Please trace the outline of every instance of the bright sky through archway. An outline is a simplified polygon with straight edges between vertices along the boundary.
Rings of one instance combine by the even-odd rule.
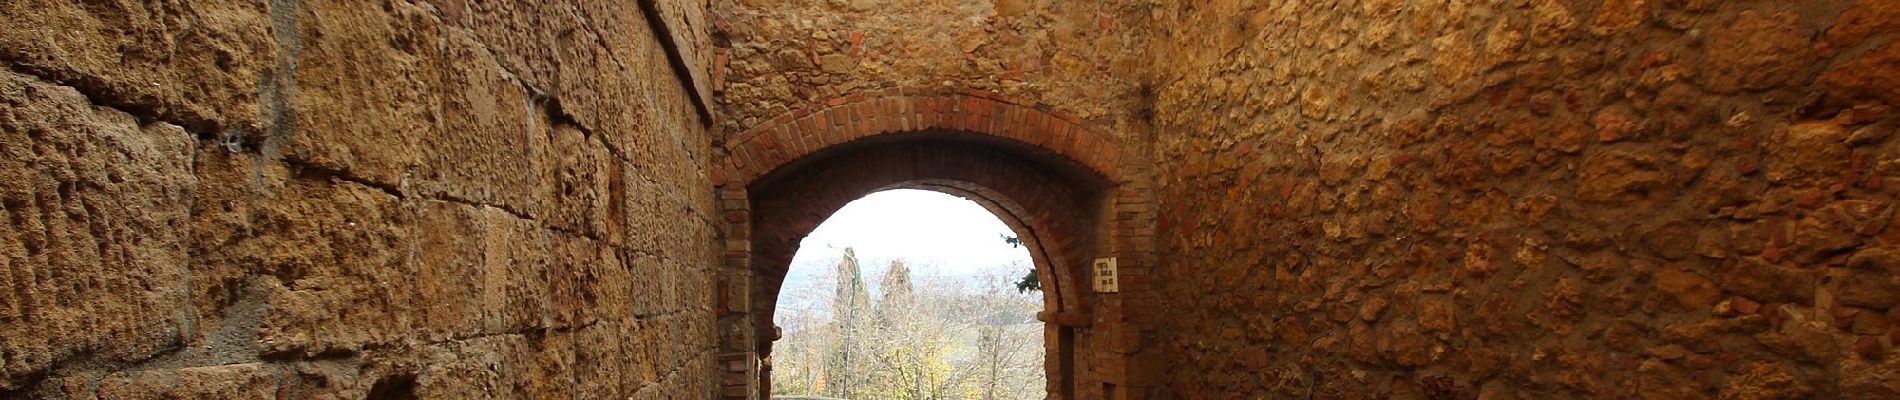
[[[958,275],[977,272],[1016,263],[1026,267],[1031,264],[1027,250],[1010,246],[999,235],[1016,236],[1000,219],[973,201],[934,191],[899,189],[874,193],[850,203],[831,216],[804,239],[792,265],[797,266],[821,258],[835,258],[846,246],[853,247],[861,260],[906,259],[908,264],[932,266],[945,273]]]

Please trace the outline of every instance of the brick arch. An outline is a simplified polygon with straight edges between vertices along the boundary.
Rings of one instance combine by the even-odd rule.
[[[1040,277],[1046,279],[1045,302],[1056,310],[1083,310],[1079,266],[1086,262],[1088,246],[1095,240],[1095,232],[1085,223],[1094,219],[1102,189],[1102,182],[1070,182],[1068,177],[1034,166],[1034,162],[977,145],[929,141],[875,146],[855,151],[803,167],[798,175],[749,189],[753,199],[752,268],[765,285],[755,290],[753,310],[760,328],[769,328],[778,287],[801,240],[826,219],[847,204],[869,194],[889,189],[908,188],[938,191],[970,199],[988,209],[1028,243]]]
[[[798,171],[748,187],[751,202],[751,266],[756,284],[752,286],[747,320],[756,331],[771,331],[780,286],[802,239],[837,210],[869,193],[898,188],[931,190],[961,196],[983,205],[1027,242],[1038,276],[1044,280],[1044,309],[1072,316],[1088,314],[1086,265],[1097,246],[1097,224],[1106,205],[1108,183],[1070,176],[1038,159],[991,145],[930,138],[859,146],[800,164]],[[1048,365],[1053,391],[1074,373],[1070,363]],[[774,337],[760,337],[754,345],[761,357],[769,357]],[[1051,352],[1051,359],[1073,356]]]
[[[1152,245],[1154,218],[1151,172],[1137,152],[1122,147],[1113,138],[1045,105],[1026,103],[979,91],[936,92],[923,90],[893,89],[843,96],[805,110],[787,113],[729,138],[712,173],[724,213],[726,266],[719,278],[714,310],[718,313],[724,399],[769,398],[771,343],[779,338],[771,319],[786,269],[801,239],[843,205],[874,192],[896,188],[927,189],[961,196],[983,205],[1029,243],[1036,269],[1045,284],[1045,311],[1037,316],[1046,323],[1047,374],[1051,399],[1104,398],[1107,389],[1154,386],[1160,369],[1142,343],[1150,338],[1155,299],[1145,277],[1154,260]],[[1120,293],[1094,293],[1089,286],[1089,262],[1097,257],[1117,257],[1123,284]]]
[[[935,191],[963,198],[976,203],[994,215],[1016,234],[1031,255],[1033,266],[1062,265],[1056,260],[1074,257],[1073,244],[1066,244],[1054,239],[1060,235],[1051,225],[1035,219],[1033,212],[1008,196],[993,189],[974,183],[943,179],[921,179],[891,186],[885,189],[914,189]],[[1079,279],[1071,275],[1067,278],[1058,278],[1050,268],[1034,268],[1040,281],[1052,283],[1043,291],[1045,304],[1057,304],[1064,301],[1057,297],[1064,293],[1074,294],[1072,288],[1080,282],[1072,282],[1062,287],[1055,287],[1062,279]],[[1067,300],[1080,303],[1078,299]],[[1055,253],[1063,253],[1060,258]]]
[[[716,173],[715,182],[752,182],[791,163],[838,145],[898,133],[940,130],[965,132],[1018,143],[1024,146],[1053,153],[1111,181],[1121,179],[1121,152],[1111,136],[1082,124],[1076,117],[1043,104],[1011,99],[993,92],[977,90],[937,91],[926,89],[895,88],[840,96],[797,111],[785,113],[731,137],[725,147],[728,157]]]

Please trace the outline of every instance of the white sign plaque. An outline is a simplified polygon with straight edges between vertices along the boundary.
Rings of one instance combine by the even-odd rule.
[[[1112,293],[1119,292],[1117,274],[1116,259],[1112,257],[1108,258],[1099,258],[1094,260],[1092,271],[1092,286],[1094,291],[1100,293]]]

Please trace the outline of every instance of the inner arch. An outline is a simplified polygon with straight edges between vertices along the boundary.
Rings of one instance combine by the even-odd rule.
[[[1107,245],[1108,227],[1100,222],[1114,205],[1108,194],[1109,183],[1098,174],[1078,173],[1072,162],[1045,152],[1029,151],[1001,140],[973,140],[963,135],[893,135],[836,146],[785,166],[748,186],[751,215],[752,304],[750,315],[755,332],[774,332],[773,317],[784,277],[802,239],[835,212],[857,198],[880,191],[905,188],[938,191],[974,200],[1009,225],[1028,246],[1043,288],[1044,310],[1038,317],[1064,326],[1049,325],[1046,346],[1048,387],[1051,393],[1069,393],[1075,369],[1071,328],[1089,323],[1090,297],[1086,292],[1086,263]],[[770,356],[776,335],[760,335],[756,350],[762,358]]]

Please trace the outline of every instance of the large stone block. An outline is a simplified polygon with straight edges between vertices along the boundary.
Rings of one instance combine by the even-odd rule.
[[[663,308],[667,301],[663,297],[662,289],[665,281],[668,277],[664,271],[659,268],[664,264],[662,260],[654,255],[636,251],[626,251],[627,255],[626,265],[632,278],[629,286],[631,305],[633,314],[643,316],[657,315],[667,311]]]
[[[652,363],[653,359],[635,360],[623,348],[622,332],[618,323],[604,322],[586,327],[575,332],[576,348],[575,380],[579,383],[577,389],[583,398],[596,399],[624,398],[638,387],[627,387],[631,383],[627,378],[628,368],[635,363]]]
[[[267,353],[316,354],[331,351],[355,351],[366,345],[393,341],[410,336],[416,270],[412,262],[416,228],[414,211],[395,196],[372,187],[304,170],[279,190],[244,206],[249,208],[247,235],[231,239],[222,262],[241,263],[256,276],[268,309],[259,323],[258,341]]]
[[[634,281],[639,278],[633,274],[630,268],[627,253],[614,246],[602,243],[598,248],[595,260],[587,264],[588,271],[595,277],[595,287],[593,313],[600,318],[610,320],[625,320],[635,317],[635,299],[639,294],[634,291]]]
[[[598,35],[604,48],[615,59],[633,61],[646,54],[628,51],[627,49],[658,45],[652,34],[638,2],[628,2],[608,0],[574,0],[569,2],[577,14],[586,17],[586,27]]]
[[[668,251],[661,248],[662,236],[679,233],[667,229],[666,217],[669,204],[667,192],[655,182],[641,175],[638,168],[624,168],[622,172],[623,191],[619,196],[624,238],[623,243],[630,248],[654,254],[665,255]]]
[[[191,173],[193,153],[191,136],[177,126],[159,123],[141,125],[131,114],[92,105],[79,91],[10,72],[0,72],[0,205],[6,221],[0,223],[0,389],[16,388],[25,377],[77,356],[109,362],[135,361],[178,343],[187,333],[185,268],[188,258],[183,232],[190,214],[187,208],[197,181]]]
[[[547,224],[559,229],[591,235],[603,232],[608,213],[607,200],[611,180],[620,178],[608,175],[610,162],[614,162],[600,142],[577,127],[565,124],[558,124],[553,127],[550,143],[555,159],[553,165],[552,194],[543,208],[548,210]]]
[[[535,373],[534,358],[541,355],[530,353],[527,339],[519,335],[497,335],[460,342],[447,342],[443,347],[416,377],[416,395],[421,398],[529,398],[537,393],[529,392]]]
[[[518,332],[545,326],[551,318],[549,307],[550,272],[552,257],[551,234],[531,220],[522,219],[499,209],[484,208],[485,231],[483,264],[489,271],[484,278],[484,320],[488,322],[487,330],[497,332]]]
[[[600,246],[591,239],[561,233],[553,234],[553,260],[548,277],[550,320],[550,327],[571,328],[592,324],[600,318],[595,311],[599,303],[600,277],[595,273],[593,265],[599,262]]]
[[[627,382],[629,391],[646,386],[658,381],[663,373],[669,372],[655,362],[659,357],[656,350],[658,340],[649,322],[642,320],[630,320],[618,325],[622,352],[629,363],[622,379]]]
[[[640,162],[653,161],[659,143],[679,143],[678,130],[662,130],[655,127],[656,114],[696,113],[689,102],[693,87],[683,86],[655,32],[646,21],[642,10],[633,3],[590,0],[575,2],[583,20],[573,22],[573,28],[557,30],[561,71],[559,92],[563,107],[584,125],[601,134],[604,142],[630,161]],[[668,23],[699,23],[704,10],[692,11],[693,5],[661,4],[664,13],[668,13]],[[691,64],[701,62],[697,55],[707,43],[675,42]],[[696,114],[668,116],[682,124],[696,125],[700,122]],[[674,40],[687,39],[699,33],[689,30],[674,33]],[[694,71],[698,87],[710,87],[701,71]],[[556,20],[563,26],[570,22]]]
[[[267,365],[254,363],[187,368],[174,370],[154,370],[122,372],[106,376],[96,384],[96,392],[88,394],[68,393],[71,398],[90,397],[104,399],[126,399],[133,400],[236,398],[260,399],[277,397],[283,380],[281,372]]]
[[[473,206],[439,201],[427,201],[422,204],[417,216],[416,241],[416,294],[413,318],[419,333],[431,342],[483,333],[486,328],[498,325],[488,323],[486,305],[488,275],[492,271],[486,263],[483,246],[489,243],[486,237],[487,226],[480,209]]]
[[[194,189],[189,221],[190,261],[188,265],[192,304],[195,308],[195,325],[200,334],[192,338],[195,346],[226,344],[248,347],[253,344],[256,329],[266,309],[262,258],[259,249],[246,242],[275,226],[262,222],[260,211],[283,191],[292,172],[282,163],[266,162],[260,153],[234,152],[214,142],[200,142],[193,170],[200,184]]]
[[[633,211],[626,208],[629,188],[635,183],[629,181],[630,177],[628,171],[630,165],[610,154],[603,157],[601,176],[603,182],[600,187],[603,192],[599,203],[602,209],[597,215],[603,219],[594,224],[600,228],[597,234],[604,246],[623,247],[628,243],[628,226],[629,216]]]
[[[712,220],[711,215],[702,211],[712,208],[710,195],[686,191],[668,190],[671,184],[654,181],[651,177],[630,174],[625,199],[627,210],[625,214],[628,246],[673,260],[705,259],[718,256],[718,250],[711,248],[719,244],[711,227],[702,222]]]
[[[285,381],[277,394],[278,398],[297,399],[316,399],[333,400],[402,397],[390,396],[413,388],[413,384],[406,387],[402,383],[412,383],[416,363],[425,358],[417,355],[412,349],[403,349],[400,357],[382,356],[377,363],[366,365],[349,362],[308,362],[283,365]]]
[[[386,186],[400,186],[406,173],[418,163],[420,138],[437,136],[441,129],[440,111],[444,92],[440,72],[443,68],[439,22],[433,14],[408,3],[395,1],[375,6],[351,3],[300,2],[296,23],[298,52],[290,67],[295,71],[290,85],[286,89],[291,109],[277,111],[294,114],[294,125],[272,127],[289,135],[265,140],[265,152],[272,152],[277,141],[287,141],[281,151],[293,161],[316,165]]]
[[[712,15],[707,11],[708,2],[687,0],[663,0],[655,2],[658,16],[665,26],[676,51],[686,67],[692,86],[685,88],[685,91],[710,101],[712,84],[709,80],[711,65],[712,38],[708,18]]]
[[[551,305],[557,326],[579,326],[600,320],[619,320],[633,316],[633,278],[621,260],[621,252],[612,246],[603,245],[585,237],[571,237],[567,235],[555,235],[555,265],[549,274],[549,291],[553,297]]]
[[[61,83],[83,88],[89,96],[111,105],[151,112],[150,117],[191,125],[195,129],[209,129],[215,124],[227,129],[254,130],[260,128],[260,94],[274,74],[277,50],[272,40],[269,9],[263,0],[220,0],[177,3],[119,2],[57,0],[25,0],[0,3],[0,47],[0,56],[20,70],[30,71]]]
[[[665,49],[655,45],[643,47],[646,53],[629,61],[623,78],[630,81],[607,80],[610,86],[618,86],[622,95],[638,101],[626,103],[633,106],[618,117],[605,120],[608,127],[605,139],[619,148],[642,176],[665,185],[688,181],[690,177],[704,174],[699,168],[678,168],[685,165],[707,165],[709,161],[704,152],[710,148],[711,139],[688,100],[689,93],[675,76],[666,59]]]
[[[560,102],[560,111],[571,117],[580,125],[590,130],[601,130],[601,103],[610,100],[603,97],[601,79],[618,74],[618,62],[613,59],[602,46],[601,38],[567,7],[559,7],[560,12],[542,16],[552,29],[551,46],[555,51],[557,66],[552,96]]]
[[[528,350],[535,355],[531,358],[534,363],[529,374],[530,382],[530,391],[538,399],[572,399],[577,396],[575,384],[576,356],[576,341],[571,331],[529,336],[527,342]]]
[[[543,180],[542,170],[549,167],[550,150],[544,125],[536,128],[537,114],[545,112],[528,95],[525,88],[502,69],[492,54],[465,32],[451,30],[444,35],[446,66],[439,72],[445,91],[442,107],[443,129],[437,134],[417,137],[421,155],[414,182],[416,188],[425,195],[451,197],[505,208],[538,217],[537,196],[548,193],[539,186],[550,184]]]
[[[696,312],[708,312],[712,304],[716,304],[716,295],[714,291],[715,269],[703,267],[712,264],[693,260],[710,258],[683,258],[673,262],[677,267],[677,274],[674,283],[674,296],[677,298],[674,311],[689,313]]]
[[[461,0],[430,0],[442,14],[447,23],[469,29],[479,41],[492,51],[503,67],[537,93],[548,94],[554,91],[554,76],[558,70],[552,42],[554,28],[550,24],[550,18],[574,18],[571,14],[558,11],[566,5],[562,2],[485,1]]]
[[[616,101],[593,101],[595,132],[599,133],[603,143],[613,150],[622,161],[639,165],[653,159],[652,150],[653,143],[660,139],[660,130],[654,128],[656,109],[651,91],[667,87],[655,84],[656,80],[667,77],[650,75],[637,67],[644,64],[645,59],[637,59],[629,63],[618,63],[605,65],[596,71],[598,75],[593,79],[600,86],[593,90],[602,99],[620,99]]]

